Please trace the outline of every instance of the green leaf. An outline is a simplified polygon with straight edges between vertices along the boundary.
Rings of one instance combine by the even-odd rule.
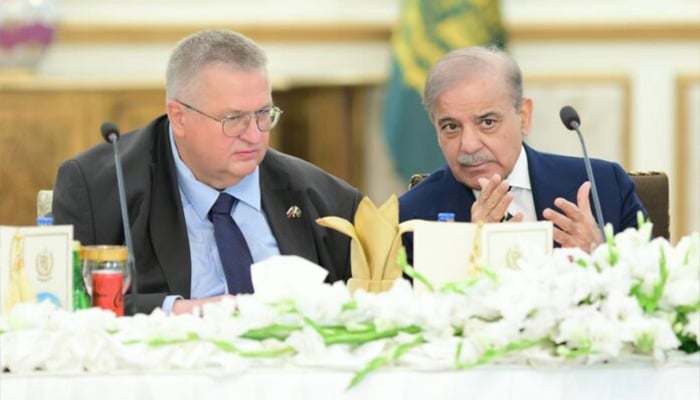
[[[427,278],[415,270],[412,266],[408,264],[406,252],[405,247],[402,246],[399,250],[397,260],[398,264],[404,273],[415,281],[417,281],[424,285],[424,286],[428,292],[434,292],[434,287]]]
[[[292,332],[296,331],[301,330],[301,327],[292,325],[274,324],[264,328],[252,329],[244,333],[241,337],[248,339],[260,341],[273,338],[280,340],[285,340]]]
[[[700,351],[700,347],[697,342],[695,336],[683,333],[684,328],[688,323],[687,314],[700,310],[700,303],[690,306],[681,306],[676,309],[676,314],[675,321],[673,324],[673,330],[680,343],[678,349],[688,354],[698,352]]]
[[[231,343],[221,340],[214,339],[209,341],[220,349],[227,352],[236,354],[243,357],[250,358],[274,358],[289,354],[295,354],[296,350],[291,346],[287,345],[272,349],[251,351],[244,351],[239,349]]]
[[[409,342],[398,345],[390,354],[384,354],[373,359],[359,371],[354,375],[346,390],[351,389],[359,383],[369,374],[380,367],[397,360],[407,352],[413,348],[425,343],[425,339],[421,334]]]
[[[462,349],[462,343],[460,342],[457,347],[455,362],[456,369],[467,369],[493,361],[495,358],[500,357],[508,353],[522,350],[540,345],[552,343],[547,339],[539,339],[537,340],[526,340],[510,343],[504,347],[499,348],[495,347],[492,347],[488,349],[476,360],[469,362],[462,363],[459,361]]]
[[[352,300],[352,301],[343,304],[341,310],[343,311],[347,311],[356,310],[358,307],[358,305],[356,301]]]
[[[641,282],[634,285],[630,292],[636,297],[639,304],[644,310],[645,312],[650,314],[657,310],[659,303],[664,291],[668,276],[667,262],[664,250],[661,247],[659,264],[660,274],[660,280],[652,289],[651,295],[648,295],[643,292],[641,288]]]
[[[619,260],[619,251],[616,246],[614,239],[614,233],[613,228],[611,224],[607,224],[604,228],[605,238],[608,245],[608,264],[611,266],[615,266]]]
[[[389,358],[385,356],[378,356],[372,360],[359,371],[354,375],[346,390],[350,390],[354,387],[360,382],[369,374],[383,365],[387,364]]]
[[[397,336],[400,333],[404,333],[415,334],[421,332],[421,328],[417,326],[410,326],[408,327],[400,327],[380,332],[375,330],[356,332],[348,332],[325,336],[323,337],[326,345],[343,344],[363,344],[378,340]]]

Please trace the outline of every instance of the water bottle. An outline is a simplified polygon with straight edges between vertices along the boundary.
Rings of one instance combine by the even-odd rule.
[[[438,214],[438,219],[436,219],[440,222],[454,222],[455,220],[455,214],[450,212],[441,212],[439,213]]]
[[[48,226],[53,225],[53,217],[49,216],[41,216],[43,217],[38,217],[36,220],[37,225],[40,226]]]

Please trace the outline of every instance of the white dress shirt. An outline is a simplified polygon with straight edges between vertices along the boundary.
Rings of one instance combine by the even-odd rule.
[[[512,215],[516,215],[519,212],[525,215],[523,221],[529,221],[533,222],[537,220],[529,174],[527,155],[522,145],[521,150],[518,158],[510,174],[506,179],[509,183],[511,187],[511,192],[513,195],[513,200],[508,208],[508,212]],[[480,194],[480,190],[472,190],[477,200]]]
[[[191,171],[180,158],[170,129],[171,148],[176,166],[179,192],[185,218],[190,249],[191,269],[191,289],[190,298],[194,299],[214,296],[228,293],[227,284],[215,239],[213,224],[208,217],[209,211],[219,195],[219,191],[197,180]],[[260,261],[271,256],[279,254],[279,248],[262,208],[259,178],[259,167],[253,172],[235,185],[223,190],[238,199],[231,212],[247,243],[254,261]],[[167,312],[171,312],[173,302],[182,296],[167,296],[161,307]]]

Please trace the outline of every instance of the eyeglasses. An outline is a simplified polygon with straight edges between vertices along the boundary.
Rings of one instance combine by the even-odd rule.
[[[222,132],[225,136],[233,138],[241,136],[248,128],[252,117],[255,116],[256,125],[261,132],[267,132],[274,128],[279,121],[280,117],[283,112],[280,108],[274,106],[250,112],[232,114],[220,119],[203,112],[190,105],[178,100],[174,100],[185,107],[221,124]]]

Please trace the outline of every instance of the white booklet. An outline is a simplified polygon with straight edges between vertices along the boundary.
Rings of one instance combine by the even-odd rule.
[[[553,246],[552,237],[552,223],[548,221],[511,223],[497,223],[483,224],[480,230],[475,223],[455,222],[416,221],[414,229],[413,250],[413,268],[424,276],[435,286],[450,282],[463,281],[470,277],[470,272],[476,261],[490,269],[507,268],[516,268],[524,246],[535,246],[547,254],[551,254]],[[423,285],[416,281],[413,286],[419,291],[424,289]],[[474,254],[475,250],[481,254]]]
[[[73,268],[72,244],[73,238],[73,225],[58,225],[56,226],[0,226],[0,312],[8,312],[16,303],[48,300],[67,310],[72,310]]]

